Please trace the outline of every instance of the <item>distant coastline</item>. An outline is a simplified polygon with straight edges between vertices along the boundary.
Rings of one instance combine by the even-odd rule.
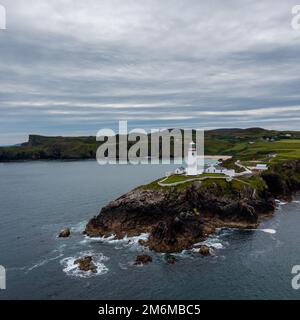
[[[237,155],[242,159],[251,157],[255,158],[262,157],[266,154],[275,153],[278,146],[276,143],[282,140],[291,141],[296,139],[300,140],[300,131],[284,131],[268,130],[260,128],[236,129],[218,129],[205,131],[205,148],[204,153],[206,158],[229,160],[229,157]],[[0,147],[0,162],[21,161],[28,160],[32,161],[37,160],[84,160],[95,159],[97,150],[102,143],[97,141],[95,136],[79,137],[49,137],[37,135],[29,135],[28,141],[19,145],[4,147]],[[133,142],[128,142],[128,149],[135,143]],[[150,137],[148,136],[149,145],[151,145]],[[119,146],[117,136],[117,151]],[[171,159],[173,157],[171,148]]]

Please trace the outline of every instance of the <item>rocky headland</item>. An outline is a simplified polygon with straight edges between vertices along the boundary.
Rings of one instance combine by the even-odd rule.
[[[177,252],[189,248],[194,244],[204,240],[218,228],[224,227],[247,228],[256,228],[262,219],[272,215],[276,208],[275,199],[280,198],[288,199],[294,193],[300,190],[300,160],[296,159],[272,166],[269,170],[260,175],[255,175],[247,178],[243,181],[233,179],[232,181],[213,179],[191,182],[175,187],[160,187],[155,181],[147,185],[138,187],[103,207],[99,215],[91,219],[86,227],[85,232],[89,237],[107,237],[113,234],[118,238],[122,238],[126,235],[133,236],[148,232],[150,237],[142,244],[157,252]]]

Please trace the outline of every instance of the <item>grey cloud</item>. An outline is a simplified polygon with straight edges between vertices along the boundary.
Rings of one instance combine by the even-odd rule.
[[[240,127],[259,126],[278,128],[298,129],[300,110],[299,80],[300,66],[297,62],[300,49],[300,33],[290,28],[292,1],[226,1],[139,0],[88,0],[84,2],[76,0],[42,0],[38,1],[2,0],[8,11],[8,29],[0,34],[0,144],[23,141],[29,133],[52,134],[93,134],[103,126],[117,126],[117,120],[129,119],[130,126],[159,127]]]

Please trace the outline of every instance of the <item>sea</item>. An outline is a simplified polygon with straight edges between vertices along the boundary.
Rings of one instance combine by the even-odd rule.
[[[0,165],[0,263],[6,270],[6,290],[0,290],[0,299],[88,299],[93,300],[120,299],[300,299],[300,291],[292,287],[293,266],[300,265],[300,197],[296,197],[289,203],[277,201],[277,209],[273,217],[262,223],[257,230],[220,229],[205,242],[213,249],[213,255],[204,257],[194,250],[187,250],[176,254],[177,264],[167,264],[165,254],[150,252],[138,244],[139,239],[147,239],[147,234],[121,240],[96,238],[91,240],[82,233],[88,220],[99,213],[101,208],[109,202],[136,187],[163,176],[165,172],[174,169],[176,165],[122,165],[100,166],[94,161],[65,162],[61,161],[34,162],[5,163]],[[75,259],[87,255],[93,255],[98,269],[97,274],[80,272],[74,263]],[[134,265],[135,257],[141,253],[151,254],[153,263],[142,266]],[[71,238],[61,239],[56,236],[63,227],[71,227]]]

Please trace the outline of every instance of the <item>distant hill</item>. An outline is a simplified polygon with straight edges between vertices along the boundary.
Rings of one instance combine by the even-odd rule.
[[[29,160],[68,160],[95,159],[97,149],[101,143],[96,141],[95,136],[79,137],[61,137],[63,136],[50,137],[38,135],[30,135],[28,141],[17,146],[4,147],[0,147],[0,162],[8,161]],[[275,144],[272,151],[272,144],[266,144],[284,139],[300,139],[300,132],[292,131],[284,131],[268,130],[261,128],[250,128],[246,129],[234,128],[229,129],[220,129],[205,131],[205,154],[210,155],[224,154],[231,155],[239,154],[242,158],[244,154],[253,152],[253,154],[262,152],[261,148],[265,148],[267,152],[276,152]],[[128,144],[130,148],[133,143]]]

